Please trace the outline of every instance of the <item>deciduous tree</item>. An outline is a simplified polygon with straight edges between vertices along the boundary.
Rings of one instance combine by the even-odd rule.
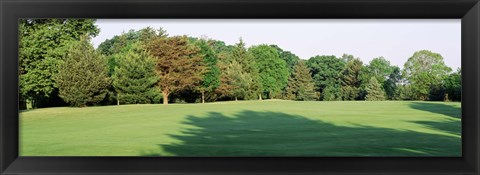
[[[306,64],[310,68],[313,79],[315,86],[316,91],[321,93],[321,100],[332,100],[336,99],[341,98],[341,91],[337,89],[341,86],[341,73],[345,67],[346,62],[341,59],[334,56],[329,56],[324,55],[320,56],[311,57]],[[328,93],[324,93],[326,88],[330,88],[329,89]],[[326,94],[329,97],[325,97]]]
[[[257,45],[259,46],[254,46],[249,49],[255,59],[256,65],[259,71],[260,79],[262,86],[263,92],[268,95],[268,98],[272,98],[275,96],[280,95],[281,90],[285,87],[288,81],[288,70],[285,61],[280,58],[278,51],[274,48],[270,46],[266,45]]]
[[[441,83],[451,70],[448,66],[446,66],[441,55],[427,50],[422,50],[414,53],[413,56],[408,59],[404,66],[403,74],[408,81],[417,99],[422,100],[427,100],[432,86],[436,86]]]
[[[90,19],[21,19],[19,22],[19,79],[20,101],[23,103],[28,100],[33,102],[32,107],[39,107],[49,105],[38,103],[41,101],[47,101],[56,97],[57,88],[55,82],[52,77],[58,72],[58,66],[61,62],[67,51],[67,46],[70,42],[79,40],[81,36],[86,35],[91,37],[95,36],[99,33],[99,29],[94,24],[96,20]]]

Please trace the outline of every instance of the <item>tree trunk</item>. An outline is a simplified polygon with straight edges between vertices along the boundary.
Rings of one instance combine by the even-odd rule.
[[[260,94],[258,94],[259,98],[259,100],[262,100],[262,95]]]
[[[27,102],[24,100],[20,100],[19,103],[19,109],[22,110],[26,110],[27,108]]]
[[[204,92],[203,91],[201,92],[202,98],[201,96],[202,100],[202,103],[206,103],[205,102]]]
[[[164,91],[162,91],[163,97],[163,104],[166,105],[168,104],[168,95],[170,94]]]
[[[117,94],[117,105],[120,105],[119,96],[119,94]]]
[[[235,101],[238,101],[237,97],[235,95]]]

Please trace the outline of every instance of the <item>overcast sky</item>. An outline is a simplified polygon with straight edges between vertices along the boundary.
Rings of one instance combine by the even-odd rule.
[[[179,35],[185,35],[197,37],[204,36],[214,39],[223,41],[230,45],[236,43],[242,37],[247,46],[262,44],[275,44],[284,50],[290,51],[304,60],[316,55],[331,55],[340,56],[345,53],[359,57],[366,65],[372,59],[380,56],[384,57],[394,65],[401,67],[414,52],[424,49],[439,53],[443,56],[446,64],[455,70],[461,65],[461,24],[460,19],[420,19],[408,20],[388,19],[383,20],[333,19],[293,19],[289,20],[281,19],[248,19],[154,19],[98,19],[96,24],[100,29],[100,34],[92,40],[95,47],[104,41],[131,29],[138,30],[149,26],[155,28],[163,27],[170,36]]]

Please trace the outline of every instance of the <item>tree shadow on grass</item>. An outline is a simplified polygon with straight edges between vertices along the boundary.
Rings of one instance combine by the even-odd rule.
[[[411,108],[424,111],[440,114],[451,117],[449,120],[439,121],[414,121],[414,123],[421,124],[429,128],[438,130],[446,132],[454,135],[461,136],[461,121],[460,123],[461,115],[461,108],[449,105],[443,103],[429,102],[414,102],[410,104]]]
[[[461,108],[450,105],[447,105],[443,103],[429,102],[412,102],[409,106],[414,109],[430,112],[445,115],[453,118],[460,119],[461,117]]]
[[[365,126],[355,126],[349,127],[336,125],[318,120],[314,120],[299,116],[276,112],[265,112],[243,111],[233,116],[227,116],[213,111],[206,116],[189,116],[184,123],[193,126],[183,130],[181,134],[169,136],[179,141],[173,144],[159,144],[159,150],[148,150],[143,152],[141,156],[161,156],[170,155],[196,157],[195,156],[316,156],[461,156],[460,138],[455,137],[402,130],[398,130]]]

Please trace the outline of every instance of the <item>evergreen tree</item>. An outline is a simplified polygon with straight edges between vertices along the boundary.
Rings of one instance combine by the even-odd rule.
[[[375,77],[371,77],[371,78],[367,86],[366,87],[366,95],[365,100],[370,101],[381,101],[385,100],[385,93],[381,87],[381,85],[377,80]]]
[[[156,71],[160,77],[160,80],[158,84],[163,96],[163,104],[168,104],[168,98],[170,94],[188,89],[194,89],[199,86],[203,78],[203,76],[206,71],[206,67],[204,66],[203,57],[198,54],[200,50],[197,46],[190,44],[186,36],[181,36],[167,37],[165,33],[160,32],[160,34],[154,38],[146,45],[149,52],[154,58],[156,65]]]
[[[341,81],[342,85],[342,89],[343,99],[346,100],[354,100],[358,99],[360,90],[361,81],[360,77],[363,64],[358,58],[354,59],[349,60],[347,64],[345,68],[342,72],[342,77]]]
[[[293,73],[289,78],[289,79],[286,90],[288,94],[287,95],[288,98],[291,99],[304,101],[313,100],[315,99],[315,93],[314,86],[310,72],[310,71],[303,61],[299,61],[294,67],[293,69]]]
[[[260,95],[262,91],[262,86],[259,67],[257,67],[257,63],[255,58],[253,54],[250,52],[248,52],[242,39],[240,38],[239,42],[237,43],[231,52],[232,54],[232,60],[236,60],[242,67],[243,72],[243,76],[245,80],[248,80],[248,86],[243,86],[246,87],[246,91],[244,99],[257,99],[255,98],[261,99]]]
[[[115,67],[112,77],[113,81],[113,86],[117,94],[117,104],[129,104],[150,103],[155,102],[160,99],[160,93],[155,86],[159,79],[155,72],[155,64],[153,58],[141,47],[140,43],[133,43],[135,44],[130,44],[117,60],[116,59],[118,66]]]
[[[107,92],[107,89],[110,85],[111,81],[108,76],[108,72],[105,58],[94,50],[93,46],[90,45],[90,41],[87,37],[83,37],[80,41],[72,43],[70,48],[66,55],[65,61],[59,67],[58,74],[55,75],[54,79],[59,90],[59,96],[66,102],[74,106],[79,106],[81,107],[99,102],[104,99]]]
[[[196,42],[200,49],[200,54],[203,58],[203,61],[207,69],[207,71],[203,76],[203,78],[201,84],[198,89],[200,91],[201,95],[201,100],[203,104],[205,101],[205,92],[211,92],[215,90],[220,84],[220,71],[218,67],[217,62],[218,62],[217,57],[207,40],[201,39]]]
[[[227,52],[223,52],[220,57],[220,65],[222,65],[220,90],[216,91],[224,94],[221,96],[230,96],[235,98],[248,99],[255,99],[260,96],[262,88],[260,81],[260,77],[258,68],[256,67],[256,63],[254,58],[252,54],[245,49],[245,44],[241,38],[240,41],[232,48]],[[231,89],[233,91],[237,91],[236,96],[231,96],[232,94],[226,92],[227,89]],[[240,70],[234,72],[226,72],[231,70],[233,67]]]

